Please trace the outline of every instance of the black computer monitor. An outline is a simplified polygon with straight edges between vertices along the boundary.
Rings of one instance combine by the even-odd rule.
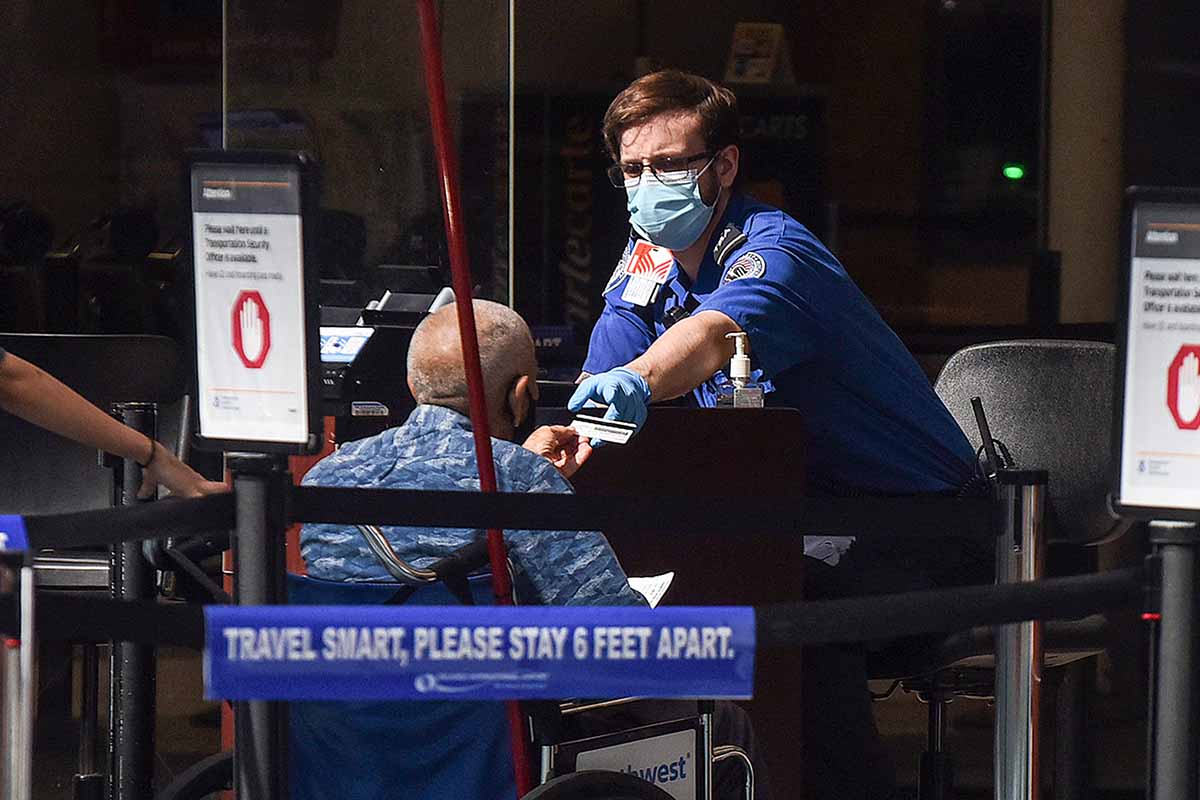
[[[328,326],[322,325],[319,330],[320,342],[320,356],[322,364],[343,364],[348,365],[352,363],[374,333],[374,328],[353,326]]]

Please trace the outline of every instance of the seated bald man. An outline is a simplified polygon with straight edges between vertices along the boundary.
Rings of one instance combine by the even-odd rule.
[[[142,468],[142,483],[137,496],[144,499],[153,496],[159,484],[175,495],[193,497],[229,490],[228,485],[207,480],[177,458],[160,443],[114,419],[53,376],[15,354],[0,348],[0,409],[44,429],[87,446],[102,450],[125,459],[135,460]]]
[[[477,491],[479,487],[456,310],[448,305],[426,318],[414,333],[408,353],[408,382],[418,406],[402,426],[345,445],[313,467],[303,480],[306,485]],[[474,305],[498,483],[501,491],[570,493],[573,489],[566,479],[587,459],[591,449],[569,428],[554,426],[538,428],[526,439],[520,433],[531,426],[537,389],[535,352],[529,329],[519,315],[502,305],[476,299]],[[595,532],[505,531],[519,602],[526,604],[567,605],[645,605],[644,598],[630,587],[626,576],[604,536]],[[350,581],[392,581],[355,527],[312,523],[301,530],[302,553],[312,577]],[[399,556],[422,568],[484,534],[480,530],[385,527],[384,532]],[[623,729],[688,715],[690,704],[650,700],[603,715],[578,715],[572,719],[572,733],[581,736],[597,735],[616,726]],[[757,753],[748,717],[734,704],[718,701],[714,721],[714,741],[742,746],[754,759],[759,800],[770,800],[765,769]],[[716,767],[716,799],[741,798],[742,774],[731,761]]]
[[[479,482],[468,405],[468,395],[455,307],[450,305],[428,316],[417,328],[410,343],[407,365],[409,387],[418,405],[404,424],[372,437],[348,443],[313,467],[304,478],[305,485],[479,491]],[[539,428],[527,438],[519,434],[532,423],[537,390],[535,350],[529,329],[518,314],[498,303],[475,299],[474,305],[498,485],[502,492],[572,493],[568,478],[591,451],[571,429],[559,426]],[[645,605],[644,599],[629,586],[627,577],[604,536],[596,532],[564,531],[505,531],[518,599],[523,604],[568,605]],[[326,524],[304,525],[301,535],[302,553],[311,576],[331,580],[387,582],[393,580],[355,527]],[[384,527],[383,531],[400,557],[423,568],[485,534],[482,530],[398,527]]]

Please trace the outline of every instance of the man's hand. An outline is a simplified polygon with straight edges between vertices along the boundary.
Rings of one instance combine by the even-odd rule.
[[[154,457],[143,470],[142,483],[137,495],[139,499],[146,499],[154,496],[156,489],[160,484],[166,487],[173,495],[181,497],[193,497],[229,491],[230,487],[226,484],[207,480],[169,452],[157,441],[154,445]]]
[[[591,454],[592,448],[586,439],[580,438],[575,430],[569,427],[556,426],[542,426],[535,430],[523,444],[524,448],[548,459],[563,476],[569,479],[584,464]]]
[[[620,367],[592,376],[582,381],[568,402],[568,409],[578,413],[589,399],[609,405],[604,418],[632,422],[639,431],[647,418],[647,407],[651,393],[648,383],[640,374],[626,367]]]

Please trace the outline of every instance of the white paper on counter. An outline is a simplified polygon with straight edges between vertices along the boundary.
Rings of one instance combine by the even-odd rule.
[[[645,577],[632,577],[628,579],[630,586],[645,597],[650,607],[653,608],[657,606],[671,584],[675,575],[673,571],[661,575]]]

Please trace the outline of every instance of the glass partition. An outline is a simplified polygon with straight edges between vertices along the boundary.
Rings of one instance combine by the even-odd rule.
[[[160,333],[181,336],[179,286],[181,236],[186,230],[180,169],[185,149],[204,144],[204,120],[220,113],[220,0],[132,3],[109,0],[83,4],[61,0],[10,0],[0,14],[0,45],[5,57],[0,123],[5,145],[0,160],[0,330],[105,333]]]
[[[480,295],[511,303],[550,341],[582,346],[627,232],[623,197],[604,180],[600,121],[609,100],[638,73],[660,66],[675,66],[724,80],[738,23],[774,24],[788,57],[768,82],[733,84],[743,103],[746,188],[792,213],[827,241],[888,320],[901,327],[1025,323],[1032,262],[1043,245],[1043,0],[975,0],[799,5],[781,0],[691,4],[677,0],[581,0],[565,5],[549,0],[486,0],[468,3],[439,2],[449,103],[461,160],[461,182],[472,269]],[[12,102],[0,105],[7,155],[0,159],[0,329],[182,333],[176,283],[180,234],[186,228],[179,171],[185,149],[199,146],[306,148],[323,164],[323,203],[318,222],[323,304],[356,307],[384,291],[422,290],[447,283],[448,260],[424,89],[415,2],[378,3],[368,0],[209,0],[73,3],[12,0],[0,29]]]
[[[416,2],[380,3],[369,0],[230,0],[228,9],[226,134],[228,146],[304,149],[315,153],[322,167],[322,207],[316,223],[322,306],[359,307],[386,291],[427,293],[449,284],[449,262],[425,89]],[[507,0],[439,4],[448,106],[460,157],[462,203],[472,270],[478,296],[508,302],[508,133],[509,13]],[[219,119],[209,134],[218,143]]]
[[[602,115],[616,93],[641,73],[660,67],[678,67],[728,84],[740,98],[743,141],[740,167],[749,193],[790,213],[826,242],[891,324],[902,327],[1025,324],[1030,274],[1041,242],[1043,0],[932,0],[893,2],[798,3],[774,0],[698,4],[681,0],[580,0],[572,3],[571,25],[562,25],[556,0],[514,0],[515,11],[516,226],[516,249],[526,260],[516,272],[516,304],[528,318],[572,325],[585,335],[600,308],[600,293],[620,255],[628,230],[622,193],[609,187],[601,171],[607,162],[598,134]],[[771,74],[730,73],[737,27],[754,22],[770,44]]]

